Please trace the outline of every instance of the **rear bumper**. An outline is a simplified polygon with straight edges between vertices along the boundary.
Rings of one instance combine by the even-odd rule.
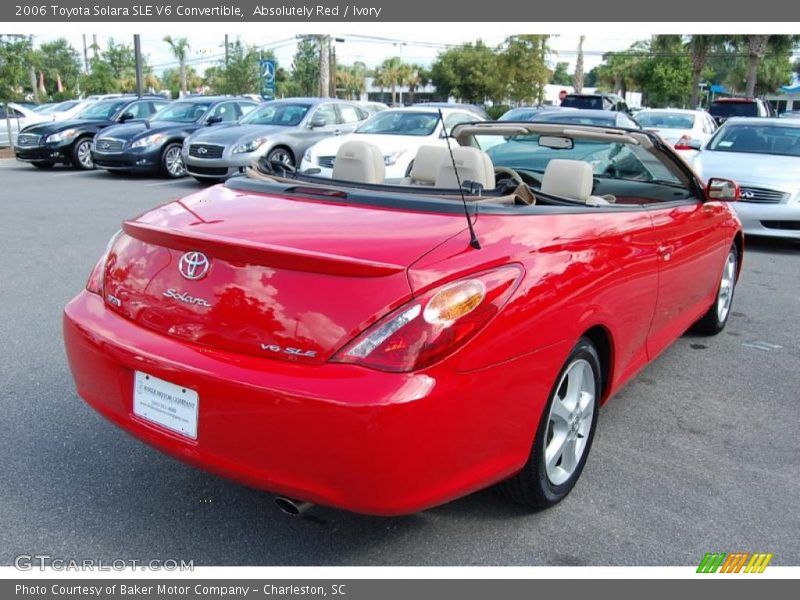
[[[800,239],[800,203],[782,204],[763,204],[743,202],[734,203],[737,215],[741,222],[746,235],[753,235],[792,239]]]
[[[253,487],[313,502],[368,514],[391,515],[411,513],[460,497],[510,476],[524,465],[553,377],[551,361],[532,355],[473,373],[455,373],[442,364],[425,372],[402,374],[384,373],[351,365],[331,364],[310,366],[215,351],[153,333],[106,309],[100,297],[84,291],[67,305],[63,319],[67,355],[79,394],[96,410],[133,436],[182,461]],[[132,414],[133,379],[135,369],[196,391],[199,396],[198,439],[190,440]]]

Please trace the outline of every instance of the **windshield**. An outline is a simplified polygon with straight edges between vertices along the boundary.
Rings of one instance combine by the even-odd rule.
[[[754,116],[758,116],[758,110],[755,102],[720,102],[718,103],[713,103],[709,109],[711,115],[721,117]]]
[[[211,104],[210,102],[175,102],[164,107],[149,119],[152,122],[159,122],[164,121],[184,123],[193,123],[203,117]]]
[[[427,136],[433,133],[439,121],[439,113],[434,113],[411,111],[383,111],[376,114],[357,129],[355,133],[364,134],[401,135],[416,136]]]
[[[574,124],[592,125],[615,126],[616,123],[617,113],[607,112],[603,115],[587,114],[581,111],[557,111],[551,114],[541,114],[536,116],[536,121],[541,122],[567,123]]]
[[[572,148],[558,149],[539,145],[539,135],[532,134],[503,138],[504,142],[496,143],[497,136],[476,136],[476,140],[482,148],[488,148],[487,153],[496,167],[506,167],[519,171],[543,174],[549,162],[554,159],[578,160],[589,164],[596,178],[642,182],[652,182],[683,187],[681,180],[656,156],[638,145],[603,141],[574,140]]]
[[[567,107],[585,109],[593,109],[600,110],[604,109],[602,97],[596,96],[571,96],[567,95],[561,103],[561,107]]]
[[[260,106],[248,114],[240,120],[240,124],[272,125],[283,126],[296,126],[300,123],[311,108],[310,104],[304,104],[282,103],[269,103]]]
[[[543,109],[531,108],[519,108],[511,110],[500,117],[498,120],[503,121],[524,121],[531,120],[539,114]]]
[[[649,112],[647,113],[641,112],[636,115],[636,119],[642,127],[648,128],[671,129],[691,129],[694,127],[695,117],[691,115],[663,112]]]
[[[116,100],[114,101],[107,101],[94,103],[83,110],[77,115],[77,119],[92,120],[110,120],[124,106],[130,101],[126,100]]]
[[[42,114],[51,114],[57,112],[66,111],[76,106],[79,103],[76,101],[66,101],[59,103],[40,107],[37,109],[33,109]]]
[[[792,127],[776,125],[758,125],[732,124],[728,123],[718,131],[709,144],[709,150],[723,152],[748,153],[791,156],[800,157],[800,127]]]

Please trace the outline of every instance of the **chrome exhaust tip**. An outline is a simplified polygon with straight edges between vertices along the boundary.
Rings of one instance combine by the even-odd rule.
[[[279,496],[274,499],[275,504],[280,511],[290,516],[297,517],[302,516],[307,511],[315,505],[309,502],[300,501],[286,497]]]

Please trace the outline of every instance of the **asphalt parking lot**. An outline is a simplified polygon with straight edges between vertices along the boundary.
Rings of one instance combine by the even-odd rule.
[[[532,514],[485,491],[417,515],[400,518],[373,518],[317,507],[308,519],[292,519],[275,510],[271,496],[184,466],[129,437],[84,405],[75,392],[65,358],[61,334],[61,309],[85,282],[91,268],[120,221],[200,187],[192,180],[172,181],[57,169],[45,172],[6,159],[0,162],[0,447],[0,564],[9,565],[19,554],[47,554],[63,558],[192,560],[199,565],[694,565],[708,551],[774,552],[773,565],[800,565],[800,434],[800,243],[748,241],[744,269],[728,329],[714,339],[685,335],[604,408],[588,465],[571,496],[552,510]]]

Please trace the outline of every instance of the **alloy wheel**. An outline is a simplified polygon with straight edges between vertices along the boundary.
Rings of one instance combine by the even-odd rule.
[[[181,153],[181,148],[177,146],[173,146],[168,148],[165,155],[165,165],[168,172],[172,177],[180,177],[184,176],[186,172]]]
[[[732,303],[736,274],[736,256],[733,250],[728,255],[724,268],[717,299],[717,315],[719,322],[724,323],[727,318]]]
[[[93,160],[91,154],[91,140],[83,140],[77,145],[76,154],[81,167],[85,169],[90,169],[94,168]]]
[[[586,449],[588,439],[592,426],[596,400],[595,378],[591,365],[585,359],[578,359],[569,365],[558,384],[556,393],[552,401],[548,418],[548,427],[545,439],[545,470],[548,478],[553,485],[562,485],[572,476],[580,462]]]

